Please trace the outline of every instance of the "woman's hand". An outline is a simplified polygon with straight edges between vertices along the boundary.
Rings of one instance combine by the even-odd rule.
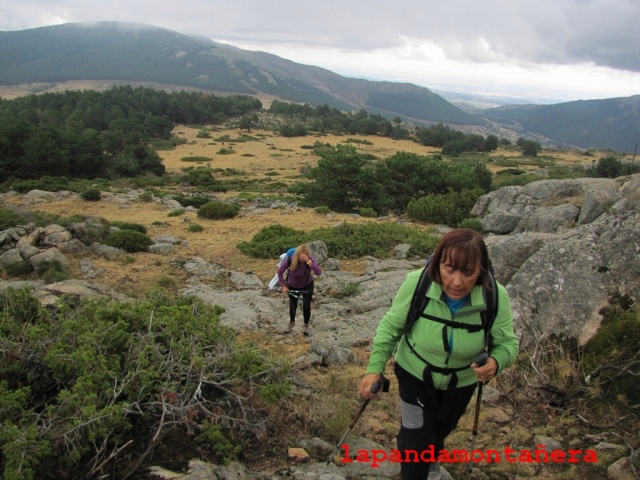
[[[285,285],[283,285],[282,288],[282,293],[283,293],[287,294],[289,291],[288,287]]]
[[[487,382],[491,380],[496,374],[498,369],[498,365],[496,361],[493,357],[489,357],[485,365],[481,366],[475,363],[475,362],[471,364],[471,367],[474,371],[479,382]]]
[[[369,399],[373,399],[377,398],[381,391],[380,389],[377,393],[372,393],[371,390],[372,385],[380,379],[380,375],[375,373],[367,374],[362,380],[359,388],[359,392],[362,397]]]

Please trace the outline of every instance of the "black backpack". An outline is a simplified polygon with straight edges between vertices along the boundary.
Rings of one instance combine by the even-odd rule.
[[[426,401],[438,420],[444,421],[448,415],[449,409],[454,397],[458,379],[457,372],[469,367],[452,368],[446,367],[439,367],[432,365],[415,350],[409,341],[408,336],[417,320],[422,317],[443,324],[443,344],[445,351],[450,352],[446,331],[446,327],[466,329],[470,333],[484,330],[485,336],[485,353],[489,352],[491,347],[490,342],[490,331],[496,317],[498,306],[497,284],[494,275],[493,267],[489,263],[489,272],[491,283],[490,289],[483,286],[483,292],[487,308],[481,313],[482,325],[472,325],[443,319],[424,313],[430,299],[426,294],[431,285],[432,281],[427,273],[433,257],[430,255],[422,272],[412,298],[405,326],[404,338],[411,352],[426,364],[423,374],[423,379],[425,383]],[[442,401],[438,401],[430,372],[443,374],[452,376]]]
[[[495,279],[493,266],[490,264],[489,272],[491,284],[491,288],[487,288],[483,286],[483,290],[487,308],[481,313],[482,325],[469,325],[464,323],[446,320],[441,319],[424,313],[430,299],[426,294],[431,285],[432,281],[429,277],[428,272],[433,256],[429,256],[421,275],[413,295],[410,306],[405,325],[405,335],[411,332],[416,321],[421,317],[436,321],[452,328],[463,328],[472,333],[483,329],[485,333],[485,345],[489,348],[490,337],[489,333],[492,327],[496,317],[498,308],[498,297],[496,280]]]

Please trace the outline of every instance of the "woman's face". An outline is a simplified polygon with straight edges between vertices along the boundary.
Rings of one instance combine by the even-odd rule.
[[[473,288],[481,272],[481,267],[478,262],[472,270],[468,268],[464,268],[458,265],[457,267],[450,259],[450,255],[446,255],[440,264],[439,267],[443,290],[448,297],[453,300],[459,300],[467,296]],[[457,268],[463,268],[462,270]]]

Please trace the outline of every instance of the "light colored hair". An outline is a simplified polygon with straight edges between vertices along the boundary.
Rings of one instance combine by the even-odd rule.
[[[292,259],[291,263],[290,270],[294,270],[298,267],[300,254],[305,254],[309,256],[310,254],[310,250],[308,246],[309,245],[303,244],[297,247]]]

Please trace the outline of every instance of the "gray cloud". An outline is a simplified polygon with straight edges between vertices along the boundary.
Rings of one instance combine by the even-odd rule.
[[[356,51],[399,47],[405,37],[414,42],[429,42],[438,45],[451,60],[481,62],[573,64],[588,63],[618,69],[640,71],[640,29],[636,24],[640,14],[640,3],[636,0],[520,0],[458,0],[454,2],[407,0],[369,0],[365,2],[344,0],[296,0],[241,0],[234,2],[219,0],[187,0],[183,2],[142,0],[136,2],[117,0],[102,5],[76,0],[23,0],[19,2],[7,2],[0,10],[0,29],[15,30],[54,23],[111,20],[139,22],[172,29],[180,32],[239,42],[268,45],[275,43],[318,45]]]
[[[261,49],[301,63],[318,65],[346,75],[379,80],[404,81],[445,90],[506,94],[512,92],[522,97],[554,99],[604,98],[640,94],[640,40],[640,29],[635,25],[640,15],[640,1],[636,0],[436,0],[295,0],[236,0],[188,0],[178,3],[173,0],[115,0],[89,3],[84,0],[23,0],[0,5],[0,30],[18,30],[68,22],[120,21],[151,25],[225,42],[242,48]]]

